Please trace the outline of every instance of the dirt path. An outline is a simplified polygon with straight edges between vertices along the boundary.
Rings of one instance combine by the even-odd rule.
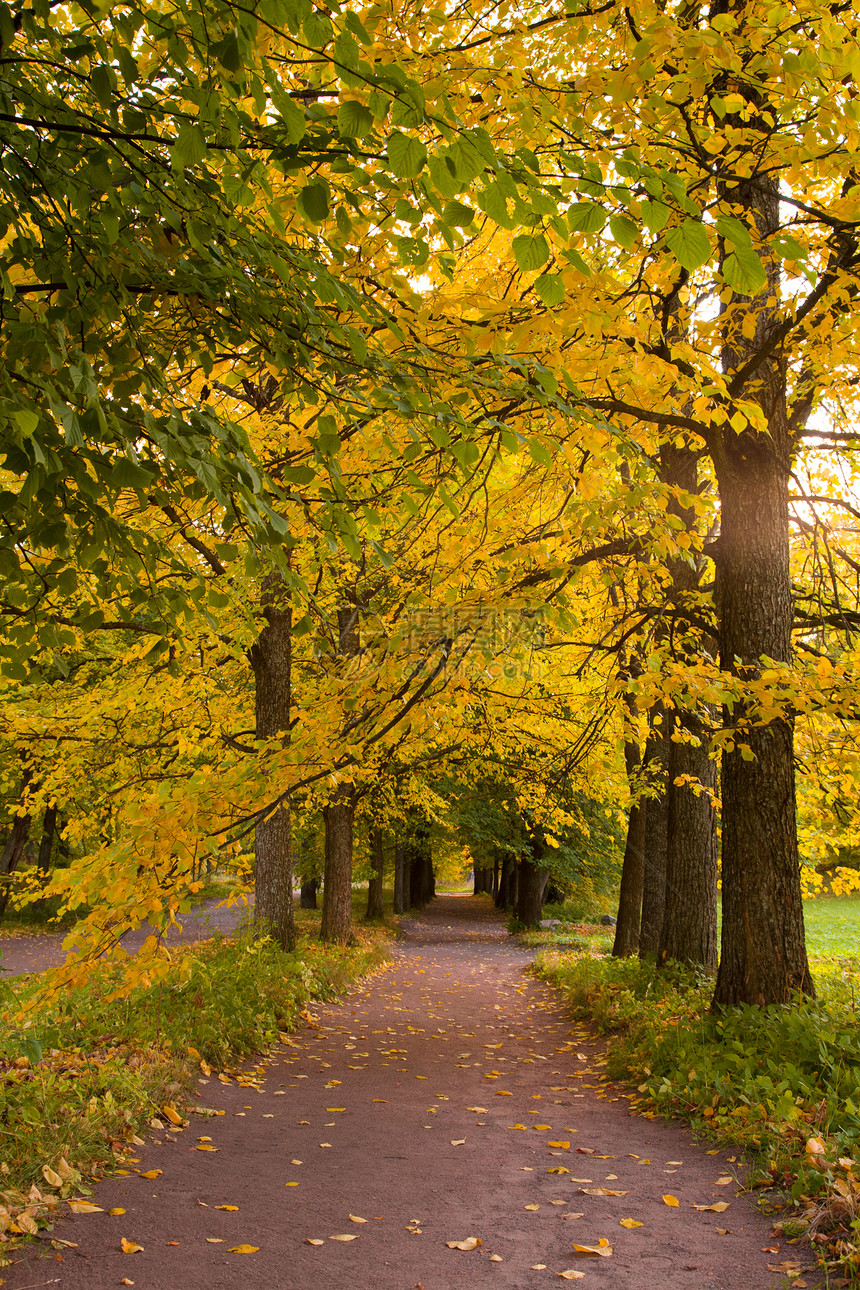
[[[0,978],[22,975],[58,966],[66,961],[67,954],[63,947],[66,932],[32,934],[5,930],[0,936]],[[167,945],[190,943],[207,939],[217,932],[228,934],[249,917],[248,907],[241,903],[228,908],[220,908],[221,898],[215,898],[204,902],[183,919],[182,930],[171,928],[164,938]],[[122,942],[128,954],[135,954],[154,930],[147,922],[126,935]]]
[[[43,1262],[32,1257],[4,1271],[6,1290],[52,1285],[64,1290],[97,1290],[132,1283],[140,1290],[442,1290],[461,1285],[536,1290],[558,1283],[557,1274],[573,1269],[587,1286],[652,1290],[767,1290],[787,1282],[767,1266],[790,1261],[797,1251],[773,1238],[769,1224],[734,1184],[718,1185],[738,1168],[725,1153],[707,1155],[686,1130],[632,1115],[622,1092],[598,1083],[599,1049],[566,1019],[557,993],[522,972],[531,956],[510,943],[499,920],[465,897],[442,897],[407,927],[407,939],[396,948],[396,964],[340,1004],[317,1007],[317,1019],[237,1083],[200,1079],[199,1103],[225,1113],[207,1120],[194,1115],[184,1133],[155,1132],[133,1167],[142,1173],[104,1182],[94,1199],[107,1213],[69,1216],[53,1234],[78,1246]],[[602,1237],[612,1245],[611,1257],[577,1257],[572,1243],[596,1246]],[[446,1241],[474,1236],[482,1241],[471,1253],[447,1248]],[[726,1212],[702,1212],[692,1206],[729,1202]],[[122,1238],[144,1246],[143,1252],[121,1253]],[[581,1188],[617,1191],[615,1196],[586,1194]],[[230,1252],[242,1244],[259,1248],[253,1253]],[[817,1276],[806,1272],[805,1285],[818,1286]],[[620,1226],[629,1217],[642,1226]]]

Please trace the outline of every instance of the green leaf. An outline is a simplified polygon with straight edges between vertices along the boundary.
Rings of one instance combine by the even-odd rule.
[[[319,181],[313,184],[305,186],[299,193],[299,204],[304,213],[312,222],[321,223],[327,218],[329,211],[329,191],[328,184],[323,181]]]
[[[374,122],[373,115],[365,105],[353,100],[348,100],[340,104],[337,114],[337,123],[341,134],[350,137],[361,138],[372,130]]]
[[[580,231],[586,233],[592,233],[600,231],[604,226],[606,219],[606,213],[600,206],[593,203],[579,203],[570,207],[567,213],[568,224],[572,231]]]
[[[517,265],[523,272],[529,272],[540,268],[548,259],[550,254],[549,247],[545,238],[542,234],[523,234],[514,238],[512,245]]]
[[[782,234],[771,241],[770,246],[772,253],[780,258],[791,260],[803,260],[807,254],[806,249],[792,236],[788,234]]]
[[[28,437],[32,435],[38,426],[40,419],[39,413],[31,409],[24,409],[13,413],[14,418],[18,425],[22,435]]]
[[[644,225],[649,231],[656,232],[661,231],[668,221],[670,213],[669,207],[661,201],[657,200],[650,201],[646,200],[641,202],[641,217]]]
[[[552,307],[562,303],[565,297],[565,289],[563,279],[560,274],[542,274],[535,281],[533,285],[536,292],[545,305]]]
[[[735,290],[746,295],[754,295],[761,291],[767,282],[766,271],[758,255],[751,246],[736,246],[735,251],[726,257],[722,270],[725,281]]]
[[[623,215],[611,216],[610,223],[610,229],[613,238],[617,243],[626,248],[631,248],[635,243],[638,237],[639,230],[636,224],[628,217]]]
[[[443,222],[451,226],[464,228],[471,224],[474,218],[474,210],[468,206],[456,200],[452,200],[445,205],[441,217]]]
[[[424,145],[416,138],[405,135],[398,131],[389,136],[387,147],[388,159],[393,171],[397,176],[405,178],[413,178],[418,176],[424,167],[427,157],[427,151]]]
[[[197,124],[186,124],[181,127],[172,148],[172,161],[175,168],[180,169],[192,166],[202,159],[206,152],[206,141],[202,130]]]
[[[689,271],[693,271],[707,262],[711,254],[710,242],[706,231],[699,221],[688,219],[668,233],[666,237],[667,245],[680,265]]]

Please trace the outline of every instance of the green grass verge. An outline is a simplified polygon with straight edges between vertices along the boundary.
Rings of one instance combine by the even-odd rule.
[[[607,1074],[638,1086],[640,1111],[684,1118],[715,1140],[735,1144],[753,1154],[752,1186],[767,1187],[773,1202],[799,1207],[802,1217],[786,1220],[786,1234],[807,1232],[829,1264],[856,1283],[860,1258],[860,1163],[860,1089],[860,1034],[853,983],[842,961],[819,959],[813,964],[820,998],[765,1010],[742,1006],[715,1017],[708,1012],[713,982],[674,966],[658,972],[653,964],[550,950],[539,956],[535,971],[562,990],[574,1014],[613,1036],[607,1055]]]
[[[154,1117],[181,1125],[187,1093],[201,1066],[230,1071],[253,1054],[264,1052],[297,1024],[310,1001],[336,997],[362,976],[382,965],[388,956],[385,932],[358,930],[356,944],[345,948],[303,943],[297,953],[285,955],[269,942],[258,942],[246,935],[230,940],[214,940],[183,955],[162,981],[118,995],[119,968],[104,966],[85,985],[27,1011],[42,982],[26,977],[4,988],[0,1056],[0,1266],[5,1248],[48,1225],[60,1201],[88,1196],[93,1183],[123,1161]]]

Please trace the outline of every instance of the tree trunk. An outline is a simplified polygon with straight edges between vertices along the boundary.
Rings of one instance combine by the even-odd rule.
[[[517,895],[516,916],[519,922],[527,927],[537,927],[540,922],[544,896],[549,876],[548,871],[540,866],[539,859],[540,846],[534,845],[532,857],[521,859],[519,865],[519,878]]]
[[[353,785],[345,783],[339,786],[335,800],[324,808],[325,828],[325,862],[323,888],[323,910],[320,936],[323,941],[346,944],[352,936],[352,885],[353,831],[355,800]],[[358,611],[355,607],[344,607],[337,610],[339,653],[341,658],[355,657],[359,652]]]
[[[300,907],[303,909],[310,909],[315,910],[317,907],[317,892],[319,885],[319,880],[316,878],[312,878],[302,883],[300,894]]]
[[[502,856],[500,878],[495,903],[497,908],[506,909],[512,906],[512,875],[514,868],[514,862],[512,857],[507,853]]]
[[[638,953],[644,878],[644,860],[646,805],[644,800],[630,808],[624,857],[623,861],[615,935],[612,954],[617,957],[626,957]]]
[[[351,786],[343,786],[342,799],[331,803],[324,808],[325,836],[325,867],[323,885],[323,905],[320,937],[324,942],[346,944],[350,941],[352,933],[352,873],[354,802]]]
[[[395,842],[394,865],[394,882],[393,913],[398,914],[404,913],[406,907],[404,890],[405,850],[403,843],[399,839]]]
[[[262,592],[263,613],[266,623],[249,655],[255,679],[256,737],[261,740],[279,737],[286,743],[289,739],[291,684],[291,609],[284,604],[284,581],[280,571],[274,571],[264,578]],[[255,927],[260,936],[268,935],[286,951],[295,947],[292,893],[291,825],[289,804],[284,800],[257,823],[255,834]]]
[[[760,675],[763,657],[780,662],[790,660],[793,605],[789,559],[789,484],[793,445],[786,404],[787,361],[781,344],[745,378],[739,375],[745,363],[770,345],[781,322],[775,303],[779,298],[779,266],[766,257],[768,280],[761,295],[747,307],[755,319],[754,335],[747,340],[741,333],[743,297],[732,300],[730,313],[724,312],[723,367],[733,394],[755,400],[764,414],[767,430],[761,434],[748,425],[739,434],[727,426],[711,444],[721,499],[721,531],[716,550],[721,667],[749,681]],[[814,992],[806,954],[798,854],[792,724],[790,718],[741,727],[749,709],[742,702],[724,714],[725,724],[735,729],[735,746],[724,751],[722,774],[722,952],[713,1005],[788,1003],[795,991]],[[744,212],[764,243],[781,226],[777,186],[761,175],[725,194],[740,214]]]
[[[22,857],[28,838],[31,825],[31,815],[28,811],[21,812],[32,776],[29,770],[25,769],[22,776],[19,807],[0,857],[0,921],[4,917],[11,893],[11,878]]]
[[[490,894],[493,896],[494,903],[498,904],[498,898],[500,875],[500,865],[498,859],[494,863],[492,874],[492,885]]]
[[[654,728],[646,746],[646,759],[649,769],[649,780],[659,791],[647,799],[644,841],[644,865],[641,922],[639,940],[639,958],[656,957],[663,925],[666,899],[666,882],[668,814],[668,749],[667,728],[668,714],[662,713],[663,720],[660,725]]]
[[[50,872],[54,837],[56,829],[57,815],[57,807],[55,803],[46,807],[44,815],[42,833],[37,861],[38,870],[44,881]]]
[[[713,973],[717,966],[717,894],[718,864],[715,809],[713,799],[717,786],[716,764],[709,758],[702,727],[694,715],[685,714],[676,722],[676,729],[700,739],[698,744],[674,741],[670,743],[668,783],[668,822],[665,914],[658,949],[658,962],[677,961]],[[711,791],[696,793],[689,782],[678,784],[677,780],[686,777]]]
[[[382,830],[374,827],[370,837],[373,868],[368,887],[368,902],[365,920],[381,919],[384,913],[383,900],[384,851]]]

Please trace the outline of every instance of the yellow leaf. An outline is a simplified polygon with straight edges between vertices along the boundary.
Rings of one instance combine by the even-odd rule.
[[[581,1187],[578,1189],[581,1194],[601,1196],[624,1196],[628,1194],[627,1191],[602,1188],[585,1188]],[[667,1200],[666,1203],[672,1203],[676,1204],[679,1202]]]
[[[489,1261],[497,1262],[501,1262],[503,1261],[502,1257],[496,1254],[489,1255]]]
[[[62,1187],[63,1183],[62,1177],[53,1169],[49,1165],[44,1165],[42,1169],[42,1174],[46,1181],[51,1187],[58,1188]]]
[[[88,1201],[76,1199],[77,1200],[69,1200],[68,1203],[71,1210],[76,1213],[97,1213],[104,1212],[102,1208],[95,1205]]]
[[[228,1204],[222,1205],[216,1205],[215,1208],[220,1210],[232,1212],[238,1211],[239,1207],[234,1205]]]
[[[535,1211],[539,1210],[540,1206],[536,1203],[531,1203],[533,1204],[528,1204],[523,1208],[528,1211]]]
[[[531,1270],[546,1270],[547,1265],[543,1264],[537,1264],[533,1265],[529,1265]]]
[[[526,1130],[527,1126],[519,1123],[513,1124],[515,1125],[508,1126],[509,1129],[514,1130]]]
[[[495,1091],[495,1095],[500,1096],[512,1096],[512,1093],[502,1090]]]
[[[256,1247],[249,1244],[241,1244],[234,1247],[228,1247],[228,1252],[234,1253],[247,1254],[257,1252],[260,1247]]]
[[[470,1251],[474,1249],[482,1243],[479,1237],[470,1236],[462,1240],[454,1240],[446,1242],[447,1248],[456,1249],[464,1251]]]
[[[723,1212],[730,1206],[730,1202],[721,1201],[708,1205],[694,1205],[693,1208],[699,1211],[708,1212]]]
[[[340,1235],[333,1235],[328,1239],[341,1242],[349,1242],[358,1239],[358,1234],[344,1234]]]
[[[144,1251],[144,1247],[138,1243],[130,1241],[123,1237],[121,1240],[121,1249],[123,1253],[130,1254]]]
[[[532,1126],[534,1130],[539,1131],[544,1131],[551,1130],[551,1126],[543,1124],[536,1124]]]
[[[548,1141],[546,1145],[550,1148],[564,1149],[566,1150],[570,1148],[570,1141]]]
[[[132,1286],[136,1283],[128,1278],[124,1277],[121,1280],[120,1284],[126,1286]]]
[[[162,1107],[162,1113],[169,1122],[177,1126],[181,1126],[183,1122],[182,1118],[172,1103],[168,1103]]]
[[[626,1228],[631,1229],[643,1226],[643,1223],[632,1218],[626,1218],[619,1220],[619,1225]]]
[[[205,1238],[206,1242],[214,1244],[217,1243],[224,1243],[222,1238]]]
[[[296,1181],[290,1181],[285,1184],[286,1187],[296,1187],[300,1184]]]
[[[574,1244],[573,1249],[576,1254],[585,1257],[610,1257],[612,1253],[612,1247],[607,1243],[600,1243],[596,1246],[580,1245]]]
[[[465,1107],[465,1109],[471,1112],[480,1113],[488,1113],[488,1108],[476,1106]]]
[[[721,1186],[726,1186],[731,1184],[736,1180],[731,1176],[721,1176],[715,1183],[714,1185]]]
[[[325,1244],[324,1240],[317,1238],[306,1238],[308,1243],[316,1246],[320,1246]]]
[[[375,1098],[371,1100],[375,1103],[388,1104],[388,1099]]]
[[[461,1139],[459,1140],[450,1140],[450,1144],[453,1146],[462,1145],[466,1145],[466,1139]]]
[[[119,1216],[125,1214],[126,1210],[124,1208],[117,1207],[110,1209],[109,1214],[112,1216]]]
[[[347,1108],[341,1107],[328,1107],[326,1109],[327,1113],[345,1112]]]
[[[546,1170],[546,1174],[553,1174],[562,1175],[567,1174],[571,1171],[563,1167],[554,1167]]]
[[[566,1270],[559,1273],[558,1276],[563,1279],[569,1280],[580,1279],[584,1278],[585,1273],[577,1270]]]
[[[357,1223],[363,1224],[369,1222],[365,1218],[350,1214],[349,1217],[352,1222]]]
[[[163,1171],[159,1169],[154,1169],[144,1172],[140,1172],[139,1177],[152,1180],[157,1178],[161,1175]]]
[[[216,1151],[221,1150],[210,1143],[201,1143],[196,1145],[195,1149],[201,1151]]]
[[[679,1200],[675,1197],[671,1195],[663,1195],[662,1199],[664,1203],[668,1206],[673,1207],[679,1207]]]

